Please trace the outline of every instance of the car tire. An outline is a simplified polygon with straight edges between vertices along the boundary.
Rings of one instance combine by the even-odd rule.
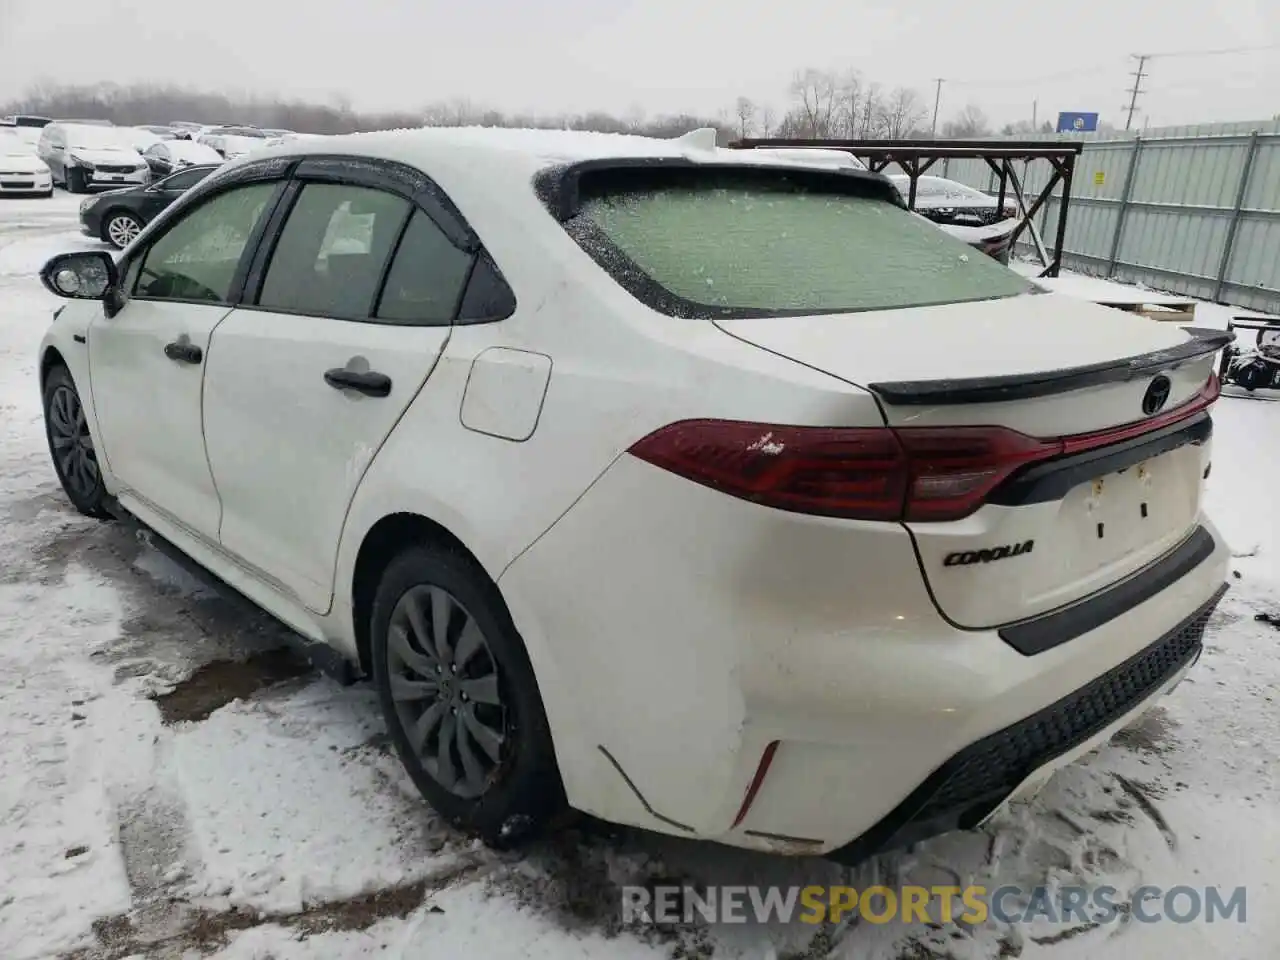
[[[67,168],[65,172],[65,181],[67,191],[74,194],[80,194],[87,192],[87,184],[85,178],[84,171],[77,168]]]
[[[47,440],[56,475],[67,497],[80,513],[98,519],[107,519],[110,515],[106,507],[107,493],[77,388],[66,366],[56,365],[48,372],[43,389],[43,406]]]
[[[101,238],[117,249],[124,249],[138,234],[142,229],[144,225],[135,215],[123,210],[114,210],[108,212],[102,219]]]
[[[392,741],[410,777],[431,806],[452,825],[478,835],[491,846],[505,848],[537,835],[568,808],[549,727],[528,654],[496,586],[475,561],[454,547],[414,546],[397,555],[384,570],[371,608],[370,649],[373,679]],[[442,652],[435,642],[439,623],[445,624],[446,646]]]

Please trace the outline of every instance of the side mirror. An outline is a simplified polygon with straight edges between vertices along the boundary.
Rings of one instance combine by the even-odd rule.
[[[101,251],[85,251],[58,255],[49,260],[40,271],[41,282],[52,293],[63,298],[76,299],[100,300],[117,285],[118,274],[115,262],[109,254]]]

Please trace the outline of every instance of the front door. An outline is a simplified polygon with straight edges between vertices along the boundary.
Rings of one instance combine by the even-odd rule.
[[[205,441],[223,508],[221,546],[313,610],[329,610],[338,545],[349,504],[372,459],[431,373],[446,343],[473,257],[452,244],[432,219],[401,195],[370,187],[312,181],[303,183],[266,268],[256,303],[236,309],[214,331],[205,384]]]
[[[91,324],[88,336],[91,388],[107,462],[120,484],[119,500],[145,518],[156,514],[215,543],[221,511],[205,451],[202,429],[202,388],[212,332],[231,311],[231,298],[254,231],[279,188],[279,183],[250,183],[221,192],[186,213],[121,265],[124,305],[110,317],[105,313]]]

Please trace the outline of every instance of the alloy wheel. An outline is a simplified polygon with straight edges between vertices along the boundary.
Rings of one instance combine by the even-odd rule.
[[[51,394],[47,418],[51,443],[59,470],[66,483],[77,496],[87,499],[92,497],[99,482],[99,468],[82,406],[76,393],[70,386],[60,385]]]
[[[122,249],[130,243],[140,232],[140,226],[134,218],[124,214],[113,217],[107,224],[107,236],[113,244]]]
[[[439,586],[421,585],[406,591],[392,611],[388,627],[386,654],[390,691],[397,715],[410,746],[429,776],[444,789],[461,799],[473,799],[483,795],[496,778],[507,755],[509,713],[503,700],[496,662],[479,624],[454,596]]]

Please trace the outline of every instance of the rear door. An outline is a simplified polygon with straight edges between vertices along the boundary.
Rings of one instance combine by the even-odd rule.
[[[274,247],[265,247],[251,274],[245,304],[231,313],[215,330],[205,377],[204,434],[213,474],[223,504],[220,543],[268,581],[319,613],[329,610],[339,537],[349,503],[371,460],[433,369],[446,344],[474,255],[439,203],[419,206],[423,177],[396,165],[339,160],[304,160],[277,219]]]

